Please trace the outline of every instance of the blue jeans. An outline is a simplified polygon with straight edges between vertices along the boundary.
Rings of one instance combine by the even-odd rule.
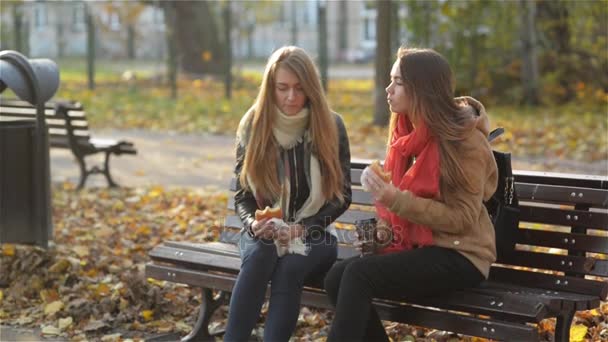
[[[306,280],[323,276],[336,260],[337,256],[337,241],[334,236],[326,232],[314,232],[305,241],[310,248],[308,255],[290,254],[278,258],[275,245],[271,240],[256,239],[252,238],[246,233],[242,233],[239,246],[242,260],[241,269],[232,293],[225,336],[225,341],[247,341],[259,318],[269,280],[271,284],[271,290],[268,313],[264,330],[264,341],[268,342],[283,341],[288,341],[294,331],[299,314],[302,289]]]

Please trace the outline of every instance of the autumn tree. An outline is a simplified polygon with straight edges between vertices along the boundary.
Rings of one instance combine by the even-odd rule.
[[[158,4],[164,8],[166,14],[169,10],[174,12],[175,17],[180,19],[172,22],[167,22],[168,28],[174,31],[177,50],[177,55],[178,63],[182,71],[189,73],[196,74],[217,73],[223,70],[222,66],[223,48],[217,21],[221,8],[219,7],[221,3],[215,2],[186,0],[188,1],[163,1]]]
[[[375,64],[374,109],[374,117],[373,122],[375,125],[384,126],[388,124],[390,112],[386,98],[386,94],[385,89],[390,81],[390,72],[392,65],[391,38],[391,13],[392,5],[390,0],[385,1],[380,1],[376,3],[377,9],[376,32],[376,53]]]

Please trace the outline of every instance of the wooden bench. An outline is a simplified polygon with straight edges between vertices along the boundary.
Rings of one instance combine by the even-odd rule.
[[[126,141],[109,139],[91,138],[85,111],[81,103],[70,101],[46,102],[45,112],[49,138],[49,146],[55,148],[63,148],[70,149],[78,164],[80,169],[79,189],[83,187],[89,175],[100,173],[104,175],[110,187],[118,186],[111,177],[109,164],[111,155],[132,154],[137,153],[133,143]],[[27,102],[0,98],[0,115],[3,120],[12,119],[31,119],[36,117],[36,108]],[[87,168],[85,157],[103,152],[106,156],[102,167],[95,165],[91,168]]]
[[[538,325],[542,319],[556,317],[555,341],[568,341],[572,321],[576,311],[597,308],[608,293],[608,177],[516,171],[515,178],[521,209],[520,223],[515,251],[492,266],[490,278],[478,287],[409,302],[398,302],[377,298],[374,303],[382,319],[497,340],[534,341],[540,339]],[[239,240],[240,218],[232,214],[225,218],[225,226],[219,242],[199,244],[184,242],[167,241],[150,251],[151,262],[146,265],[146,276],[202,288],[202,303],[197,323],[185,340],[204,340],[209,338],[208,324],[212,314],[221,304],[226,304],[239,271],[240,261],[235,243]],[[352,226],[355,220],[373,216],[370,194],[360,189],[359,179],[366,162],[352,161],[353,206],[338,219],[339,260],[358,254],[352,246],[356,238]],[[309,281],[302,297],[302,305],[319,308],[332,309],[319,279]],[[229,208],[233,214],[234,200],[229,200]],[[231,190],[236,189],[233,178]]]

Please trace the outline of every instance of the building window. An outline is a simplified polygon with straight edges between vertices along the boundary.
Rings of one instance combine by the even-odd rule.
[[[102,12],[101,20],[103,24],[111,30],[116,31],[120,30],[121,26],[120,18],[119,13],[112,11],[110,12]]]
[[[80,31],[84,29],[85,25],[85,9],[84,4],[80,3],[76,3],[72,11],[72,25],[73,31]]]
[[[47,11],[46,6],[45,4],[39,4],[36,4],[34,15],[35,21],[35,27],[37,28],[41,28],[45,27],[48,23],[48,15]]]

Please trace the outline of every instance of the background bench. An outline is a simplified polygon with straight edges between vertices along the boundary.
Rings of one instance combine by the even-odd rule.
[[[568,341],[571,324],[576,311],[597,308],[608,293],[608,177],[519,171],[514,174],[521,207],[521,222],[517,233],[517,244],[515,250],[493,265],[489,279],[476,288],[442,294],[435,297],[403,302],[377,299],[373,302],[382,319],[498,340],[534,341],[539,339],[538,323],[545,318],[556,317],[555,341]],[[202,288],[202,303],[197,323],[185,340],[204,340],[209,338],[208,326],[211,315],[221,305],[227,303],[240,267],[240,261],[236,244],[242,223],[234,214],[234,200],[230,199],[228,204],[231,214],[225,220],[225,226],[218,242],[200,244],[168,241],[154,248],[149,254],[152,261],[146,265],[146,276]],[[358,254],[352,245],[356,238],[352,225],[356,220],[373,216],[373,208],[370,194],[362,191],[359,183],[361,171],[369,163],[355,160],[352,164],[353,204],[338,220],[337,228],[339,244],[338,258],[342,259]],[[302,305],[328,309],[332,309],[322,286],[322,279],[309,279],[302,297]],[[231,190],[235,189],[236,180],[232,179]]]
[[[55,101],[46,103],[45,115],[48,128],[50,147],[70,149],[78,164],[80,169],[79,189],[83,187],[89,175],[100,173],[104,175],[110,187],[118,186],[110,176],[110,155],[133,154],[137,153],[133,143],[126,141],[119,141],[111,139],[100,139],[91,137],[85,111],[81,103],[69,101]],[[0,98],[0,115],[5,119],[31,119],[36,117],[36,109],[30,104],[23,101]],[[95,166],[87,168],[85,157],[99,153],[105,153],[103,166]]]

